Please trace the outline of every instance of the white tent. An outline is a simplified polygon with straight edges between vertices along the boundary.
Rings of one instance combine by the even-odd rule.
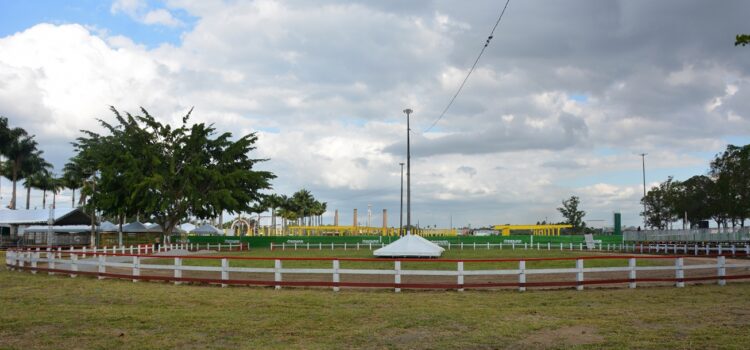
[[[196,229],[196,226],[190,223],[184,223],[180,225],[179,224],[180,229],[188,233]]]
[[[440,257],[444,250],[445,249],[432,242],[420,236],[410,234],[400,238],[388,245],[374,251],[374,255],[377,257]]]
[[[193,230],[192,233],[193,233],[197,235],[217,235],[222,233],[219,229],[209,224],[205,224]]]

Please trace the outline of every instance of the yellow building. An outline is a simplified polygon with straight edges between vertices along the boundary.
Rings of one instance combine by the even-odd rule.
[[[518,230],[531,231],[533,235],[546,236],[560,236],[560,230],[564,228],[572,228],[572,225],[564,224],[545,224],[543,225],[498,225],[494,226],[494,229],[500,231],[503,236],[509,236],[511,233],[511,231]]]

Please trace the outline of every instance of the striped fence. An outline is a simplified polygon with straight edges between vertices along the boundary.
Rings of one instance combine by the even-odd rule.
[[[232,285],[271,286],[277,289],[284,287],[327,287],[339,292],[340,288],[389,288],[398,292],[402,289],[454,289],[460,291],[470,288],[512,288],[523,291],[531,287],[547,288],[572,287],[582,291],[585,286],[599,285],[636,287],[640,283],[658,283],[684,287],[687,282],[715,281],[722,286],[730,280],[750,280],[750,262],[744,260],[728,263],[726,254],[700,257],[662,255],[652,256],[621,255],[556,258],[488,259],[392,259],[370,258],[307,258],[295,257],[277,258],[230,256],[172,256],[102,252],[94,253],[94,257],[82,258],[82,252],[61,252],[51,251],[7,251],[6,266],[11,269],[52,274],[87,275],[99,278],[118,278],[136,281],[151,280],[179,283],[205,283],[225,286]],[[575,262],[575,267],[556,268],[538,267],[538,263],[550,261]],[[238,261],[264,262],[268,267],[236,267]],[[624,265],[603,267],[596,263],[613,259],[621,260]],[[302,262],[329,265],[326,267],[305,267],[283,266]],[[168,259],[172,264],[159,264],[149,259]],[[443,268],[413,268],[440,263]],[[353,266],[347,267],[341,263],[355,265],[377,265],[366,267]],[[194,265],[195,260],[215,263]],[[638,262],[656,262],[660,263],[642,266]],[[512,267],[499,268],[491,264],[504,264]],[[185,259],[191,259],[192,264],[184,265]],[[454,268],[444,269],[446,263]],[[592,262],[592,266],[586,266],[587,262]]]

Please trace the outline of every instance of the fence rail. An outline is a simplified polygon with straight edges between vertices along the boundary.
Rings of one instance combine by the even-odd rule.
[[[294,286],[309,287],[327,287],[337,291],[342,287],[361,288],[389,288],[399,292],[402,288],[419,289],[455,289],[461,291],[467,288],[513,288],[523,291],[530,287],[575,287],[578,291],[589,285],[626,285],[635,289],[638,283],[669,283],[682,288],[686,282],[716,281],[721,286],[729,280],[750,279],[750,262],[742,261],[727,264],[726,255],[710,255],[690,264],[684,263],[690,256],[647,256],[625,255],[552,258],[485,259],[392,259],[370,258],[307,258],[297,257],[277,258],[230,256],[173,256],[103,252],[86,252],[93,257],[83,258],[83,252],[77,251],[63,253],[51,249],[47,251],[7,251],[6,266],[11,269],[53,274],[86,275],[102,278],[166,281],[178,284],[187,282],[217,284],[223,286],[238,285],[272,286],[277,289]],[[575,267],[557,268],[552,267],[530,268],[526,264],[544,261],[575,261]],[[404,269],[403,263],[438,264],[455,264],[453,269]],[[249,260],[273,262],[273,267],[252,267],[230,266],[231,261]],[[627,266],[585,266],[585,261],[626,260]],[[389,263],[391,267],[344,268],[342,263]],[[508,268],[469,269],[487,263],[514,263],[518,267]],[[284,263],[306,262],[331,265],[319,268],[284,266]],[[220,266],[196,265],[184,265],[185,259],[204,261],[220,261]],[[638,266],[640,260],[674,261],[667,265]],[[158,264],[151,259],[172,259],[172,264]],[[687,272],[697,272],[686,277]]]

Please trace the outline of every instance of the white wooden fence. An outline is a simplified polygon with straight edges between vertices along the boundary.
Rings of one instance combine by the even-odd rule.
[[[750,242],[745,244],[719,243],[701,244],[697,243],[673,244],[626,244],[600,243],[594,244],[594,249],[588,249],[584,243],[527,243],[460,243],[440,242],[439,245],[449,250],[505,249],[516,250],[526,250],[593,251],[646,253],[653,254],[658,253],[692,255],[721,255],[727,253],[733,256],[742,255],[750,255]],[[336,249],[351,250],[372,250],[384,247],[387,243],[271,243],[270,250],[332,250]]]
[[[136,280],[154,280],[169,281],[177,284],[188,282],[219,284],[224,287],[231,285],[250,285],[273,286],[277,289],[288,286],[329,287],[336,291],[342,287],[365,288],[391,288],[398,292],[403,288],[455,289],[462,291],[466,288],[489,288],[512,287],[524,292],[528,287],[573,287],[582,291],[586,285],[608,285],[627,284],[629,288],[635,288],[638,283],[670,283],[683,288],[686,282],[694,282],[716,280],[719,285],[725,285],[728,280],[750,279],[750,262],[728,263],[724,255],[707,258],[699,263],[686,265],[683,256],[640,257],[636,256],[607,256],[597,257],[528,259],[382,259],[360,258],[273,258],[172,256],[168,257],[152,255],[97,253],[96,258],[82,258],[83,252],[68,252],[61,254],[56,251],[11,251],[6,252],[6,266],[11,269],[63,274],[72,276],[89,275],[100,278],[122,278]],[[527,261],[562,260],[575,261],[575,268],[527,268]],[[402,269],[403,262],[436,263],[455,263],[455,269]],[[326,261],[331,264],[329,268],[291,268],[282,266],[285,261]],[[341,268],[341,262],[390,262],[394,268]],[[494,262],[517,263],[518,268],[500,269],[466,269],[465,264],[473,265]],[[618,259],[627,261],[627,266],[603,267],[585,267],[585,261]],[[273,262],[273,267],[244,267],[230,266],[230,260],[251,260]],[[183,259],[221,260],[220,266],[191,266],[183,264]],[[672,265],[638,266],[637,259],[673,259]],[[465,278],[475,276],[498,278],[504,276],[513,276],[512,281],[490,281],[466,283]],[[434,279],[418,283],[402,283],[402,276],[420,276]],[[218,273],[219,278],[185,277],[184,272]],[[287,274],[322,277],[322,280],[284,280]],[[694,270],[714,271],[714,273],[685,277],[685,272]],[[644,277],[639,274],[654,271],[668,272],[668,276]],[[149,259],[174,259],[172,264],[149,264]],[[357,282],[341,282],[341,276],[358,276]],[[586,279],[587,274],[607,274],[605,279]],[[372,281],[371,276],[387,276],[392,282]],[[266,275],[268,279],[243,279],[237,277],[251,277],[257,274]],[[537,274],[543,281],[527,282],[527,277]],[[166,274],[144,274],[143,271],[168,271]],[[445,283],[438,280],[447,277],[454,279],[455,283]],[[560,280],[559,275],[576,277],[569,280]],[[115,268],[117,272],[107,272]]]

